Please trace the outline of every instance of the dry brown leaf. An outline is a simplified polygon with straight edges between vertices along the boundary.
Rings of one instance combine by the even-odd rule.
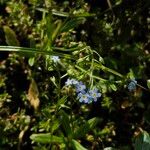
[[[32,79],[30,84],[27,97],[32,107],[36,110],[38,109],[40,102],[39,97],[39,93],[37,85],[34,79]]]

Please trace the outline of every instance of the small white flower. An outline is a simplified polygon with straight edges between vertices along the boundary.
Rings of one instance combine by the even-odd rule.
[[[59,62],[60,60],[59,56],[52,56],[51,58],[54,62],[55,63]]]

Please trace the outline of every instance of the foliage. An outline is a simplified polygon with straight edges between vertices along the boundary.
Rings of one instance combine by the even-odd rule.
[[[149,97],[150,99],[150,68],[148,67],[150,63],[149,46],[150,37],[149,34],[149,10],[150,2],[146,0],[129,1],[125,0],[105,1],[94,1],[78,0],[74,1],[30,0],[22,0],[18,1],[12,0],[0,0],[0,6],[1,10],[0,15],[0,115],[0,149],[47,149],[72,149],[76,150],[97,149],[111,150],[116,149],[127,150],[134,149],[138,150],[143,149],[149,149],[150,143],[149,134],[150,130],[149,126],[150,122],[149,114],[150,110]]]

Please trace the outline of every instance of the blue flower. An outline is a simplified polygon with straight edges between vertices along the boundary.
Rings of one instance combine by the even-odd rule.
[[[87,89],[85,84],[82,84],[84,83],[80,81],[80,82],[75,79],[67,79],[67,81],[65,83],[66,86],[72,86],[76,88],[76,93],[78,94],[77,98],[79,99],[79,102],[86,103],[90,103],[94,101],[96,102],[99,97],[101,97],[101,93],[99,92],[97,88],[92,88],[94,89],[90,90]]]
[[[60,60],[59,56],[52,56],[51,58],[54,62],[55,63],[59,62]]]
[[[67,86],[72,85],[72,79],[67,79],[67,81],[65,83]]]
[[[136,90],[136,86],[137,82],[135,79],[132,79],[130,83],[128,85],[128,89],[130,92]]]
[[[81,82],[80,81],[77,85],[76,83],[76,91],[77,93],[82,92],[85,90],[86,90],[86,86]]]
[[[77,79],[72,79],[72,84],[75,85],[79,84],[79,81],[75,80]]]
[[[95,89],[89,91],[89,93],[92,98],[96,103],[97,99],[97,98],[101,97],[101,93],[99,93],[97,88],[93,88]]]
[[[92,98],[89,94],[85,92],[86,93],[81,93],[81,91],[78,95],[79,102],[83,103],[81,102],[86,103],[91,103],[92,102]]]

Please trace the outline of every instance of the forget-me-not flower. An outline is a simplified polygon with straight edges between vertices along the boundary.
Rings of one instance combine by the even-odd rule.
[[[52,56],[51,58],[54,62],[55,63],[59,62],[60,60],[59,56]]]
[[[128,85],[128,89],[130,92],[136,90],[136,86],[137,82],[135,79],[132,79],[130,83]]]
[[[86,89],[86,87],[82,82],[78,82],[80,83],[76,84],[76,91],[77,93],[82,92]]]
[[[87,93],[81,93],[81,91],[78,95],[79,102],[83,103],[81,102],[86,103],[91,103],[92,101],[92,97]]]
[[[79,84],[79,81],[75,80],[77,79],[72,79],[72,84],[75,85]]]
[[[68,80],[64,83],[68,86],[71,85],[77,85],[79,82],[75,79],[67,79]]]
[[[101,93],[97,91],[99,90],[97,88],[93,88],[95,89],[89,91],[89,93],[92,98],[96,103],[97,99],[97,98],[101,97]]]
[[[67,81],[65,83],[66,86],[74,86],[72,87],[76,88],[76,93],[78,94],[77,99],[78,97],[79,102],[85,103],[89,103],[88,104],[94,101],[96,102],[99,97],[101,97],[101,93],[99,92],[97,88],[91,89],[93,90],[89,90],[85,87],[87,86],[82,82],[75,79],[67,79]]]
[[[67,81],[65,83],[67,86],[72,85],[72,79],[67,79]]]

